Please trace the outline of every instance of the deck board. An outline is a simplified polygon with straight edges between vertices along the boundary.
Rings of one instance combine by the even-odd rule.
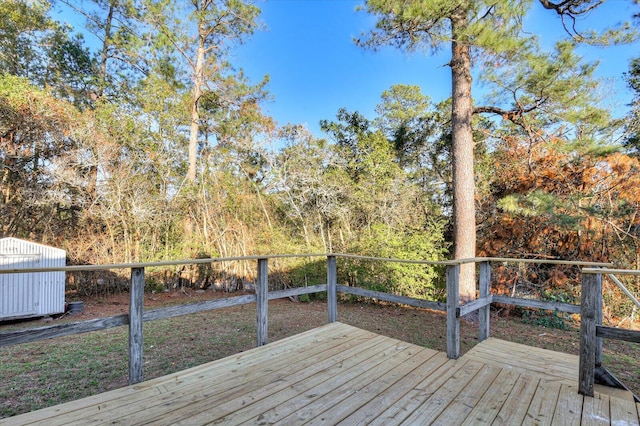
[[[587,426],[608,425],[610,424],[609,407],[609,396],[600,394],[593,398],[584,398],[584,402],[582,414],[582,425]]]
[[[265,374],[264,368],[253,380],[244,382],[224,395],[216,395],[215,399],[207,398],[199,398],[195,403],[191,403],[188,394],[184,400],[183,410],[173,410],[168,414],[160,413],[154,424],[180,423],[188,410],[188,418],[185,424],[198,424],[202,421],[215,421],[220,424],[241,424],[245,419],[237,416],[245,411],[252,410],[264,411],[271,404],[290,401],[294,398],[299,399],[307,393],[307,388],[317,383],[325,382],[330,377],[337,375],[343,380],[348,380],[349,376],[348,371],[362,364],[369,359],[374,359],[393,347],[394,343],[371,333],[370,339],[348,350],[335,349],[335,351],[323,352],[316,357],[290,359],[286,360],[290,364],[270,374]],[[226,415],[235,415],[238,421],[227,421]],[[196,395],[200,395],[196,390]]]
[[[522,425],[530,425],[551,426],[553,417],[559,396],[561,384],[555,381],[547,381],[541,380],[537,388]]]
[[[195,413],[200,405],[208,406],[211,399],[226,400],[245,395],[255,388],[260,389],[290,374],[282,373],[285,365],[295,371],[295,368],[305,368],[305,364],[299,366],[298,360],[321,360],[326,357],[326,351],[334,351],[346,357],[352,353],[352,348],[369,347],[385,341],[377,336],[372,339],[372,334],[365,332],[354,335],[339,333],[334,338],[324,337],[303,339],[292,342],[306,349],[299,352],[276,350],[279,356],[275,359],[258,351],[254,354],[245,354],[236,362],[221,362],[216,368],[178,376],[176,380],[161,384],[164,390],[160,396],[142,392],[124,399],[119,399],[110,406],[102,407],[87,417],[85,408],[84,413],[79,413],[78,424],[100,424],[121,419],[127,423],[148,422],[155,418],[171,417],[164,414],[168,411],[174,412],[188,406]],[[262,374],[258,377],[254,373],[259,368]],[[139,410],[140,405],[146,407],[144,412]]]
[[[494,366],[484,365],[471,381],[433,422],[434,425],[442,425],[459,424],[463,423],[473,409],[477,406],[479,402],[495,380],[502,370]]]
[[[491,384],[481,399],[480,399],[461,425],[470,426],[478,424],[490,424],[494,421],[515,385],[518,378],[520,375],[512,370],[502,369],[496,378]]]
[[[133,399],[137,399],[149,395],[160,395],[166,393],[169,388],[172,392],[178,391],[182,385],[189,381],[206,381],[206,377],[213,376],[224,378],[226,374],[236,375],[248,372],[255,364],[261,360],[266,363],[271,359],[276,359],[288,353],[304,354],[305,349],[308,350],[326,341],[352,340],[354,329],[350,327],[336,324],[332,329],[335,333],[325,336],[316,329],[287,338],[271,344],[268,351],[255,348],[240,354],[198,366],[176,373],[154,379],[138,384],[118,389],[45,409],[27,413],[17,417],[24,424],[34,423],[47,421],[47,425],[66,425],[72,423],[74,417],[79,417],[79,423],[84,424],[82,416],[89,412],[120,412],[122,407],[130,404]],[[366,331],[363,335],[371,336]],[[0,425],[4,421],[0,419]]]
[[[510,394],[496,417],[492,423],[494,425],[516,425],[524,422],[530,404],[533,398],[540,381],[539,377],[529,376],[520,374]]]
[[[471,349],[465,356],[472,358],[484,363],[505,368],[513,368],[524,371],[528,374],[543,377],[548,381],[556,381],[570,385],[575,384],[578,376],[578,357],[576,356],[528,346],[493,338],[489,339]]]
[[[378,417],[389,407],[397,406],[398,401],[404,398],[408,392],[436,371],[447,371],[455,361],[449,360],[444,353],[437,353],[434,357],[430,358],[429,362],[417,367],[409,374],[403,377],[393,385],[387,389],[387,391],[376,396],[367,403],[359,408],[338,424],[345,426],[353,426],[357,425],[368,424]]]
[[[326,423],[325,418],[331,418],[333,422],[339,422],[344,419],[353,415],[353,413],[376,398],[381,395],[386,395],[398,401],[399,397],[394,397],[399,388],[392,388],[399,380],[411,374],[419,367],[430,361],[434,357],[438,355],[438,352],[426,348],[424,349],[415,351],[407,359],[387,370],[374,381],[370,381],[367,385],[353,392],[347,397],[340,399],[329,409],[316,415],[306,424],[313,425]]]
[[[401,424],[431,424],[455,399],[466,387],[470,385],[475,376],[483,369],[484,365],[476,362],[471,361],[462,368],[456,369],[455,373],[443,384],[432,394],[425,398],[417,409],[412,412],[410,416],[405,419]],[[422,398],[427,395],[421,395]]]
[[[636,403],[625,398],[614,398],[610,397],[610,411],[611,423],[630,426],[639,426],[639,421],[633,421],[633,418],[637,413]]]
[[[417,408],[421,405],[424,400],[434,394],[443,384],[447,382],[456,371],[456,368],[464,368],[467,364],[466,360],[462,361],[449,360],[432,372],[405,394],[401,400],[390,406],[384,407],[386,409],[378,416],[368,423],[374,426],[394,425],[399,424]]]
[[[0,425],[44,424],[48,425],[135,424],[181,425],[216,424],[272,424],[349,425],[478,424],[595,425],[625,424],[639,426],[640,404],[598,391],[593,399],[577,394],[577,357],[489,338],[457,360],[448,360],[445,354],[342,324],[333,323],[271,344],[187,370],[109,392],[7,419],[0,419]]]
[[[583,396],[578,393],[577,387],[561,384],[558,401],[554,412],[553,423],[570,426],[575,425],[580,425],[583,402]]]
[[[212,421],[216,424],[240,424],[244,423],[254,416],[264,416],[264,412],[273,407],[281,406],[285,409],[300,410],[314,400],[332,391],[335,387],[343,385],[355,379],[362,374],[362,365],[370,365],[373,369],[386,357],[397,350],[395,341],[387,340],[373,345],[358,353],[348,356],[338,353],[333,360],[317,364],[312,361],[302,363],[303,370],[296,372],[280,382],[259,389],[254,393],[247,394],[214,407],[209,403],[204,411],[188,419],[198,424],[202,420]]]
[[[384,381],[380,381],[381,377],[388,376],[393,366],[400,366],[421,350],[411,345],[412,349],[407,345],[401,345],[394,353],[390,351],[384,354],[379,362],[366,368],[358,367],[346,380],[341,383],[334,380],[324,382],[321,387],[314,389],[313,395],[308,404],[293,410],[288,416],[283,418],[274,424],[288,424],[317,423],[326,424],[327,417],[333,419],[334,411],[339,403],[348,399],[361,401],[374,394],[379,392],[386,387]],[[350,408],[343,405],[343,409]],[[286,403],[287,407],[292,404]]]

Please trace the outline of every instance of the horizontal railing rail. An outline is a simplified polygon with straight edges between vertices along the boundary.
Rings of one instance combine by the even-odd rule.
[[[96,265],[75,265],[60,267],[32,268],[24,268],[0,269],[0,274],[24,273],[29,272],[37,272],[62,271],[66,272],[83,271],[99,271],[119,269],[146,268],[169,266],[191,265],[253,260],[266,259],[300,258],[309,257],[325,257],[329,254],[309,253],[311,254],[287,254],[265,255],[258,255],[231,257],[208,258],[150,262],[112,264]]]
[[[576,305],[567,303],[551,301],[545,301],[537,299],[530,299],[513,297],[501,295],[492,295],[492,302],[515,306],[559,312],[572,313],[580,313],[581,309],[580,305]]]
[[[386,302],[395,303],[415,307],[440,311],[446,311],[446,303],[421,299],[398,295],[366,289],[338,284],[337,287],[338,292],[358,296],[381,300]]]
[[[208,258],[150,262],[128,263],[96,265],[73,265],[61,267],[27,268],[16,268],[0,269],[0,274],[7,274],[37,272],[56,272],[101,271],[119,269],[146,268],[172,266],[204,264],[265,259],[277,259],[334,256],[340,258],[399,263],[449,266],[470,263],[493,262],[549,264],[557,265],[603,267],[612,266],[610,263],[578,261],[572,261],[541,259],[523,259],[513,258],[483,257],[453,260],[436,261],[426,260],[417,260],[393,258],[386,258],[336,253],[309,253],[305,254],[282,254]],[[625,271],[611,269],[612,273],[616,271]]]

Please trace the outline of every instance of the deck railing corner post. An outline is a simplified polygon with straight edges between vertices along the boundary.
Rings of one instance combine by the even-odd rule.
[[[328,316],[328,322],[332,323],[337,321],[337,272],[336,255],[327,255],[327,294]]]
[[[262,346],[268,343],[268,258],[260,258],[258,261],[257,282],[256,289],[256,302],[257,318],[256,323],[257,333],[257,346]]]
[[[130,299],[129,318],[129,384],[131,385],[143,381],[143,306],[145,277],[144,268],[138,267],[136,268],[131,268]]]
[[[594,393],[595,368],[598,357],[598,339],[596,335],[596,330],[601,313],[599,315],[597,310],[602,310],[601,304],[602,294],[602,274],[598,273],[586,273],[582,272],[581,302],[580,343],[579,374],[579,393],[583,395],[593,397]]]
[[[458,359],[460,351],[460,320],[457,314],[459,305],[459,278],[460,264],[447,265],[446,277],[447,295],[447,331],[447,356],[451,359]]]

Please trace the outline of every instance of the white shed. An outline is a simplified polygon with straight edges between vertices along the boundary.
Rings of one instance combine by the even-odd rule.
[[[51,315],[65,312],[65,272],[36,272],[34,273],[20,273],[0,274],[0,320]],[[1,238],[0,243],[0,269],[13,269],[59,267],[66,265],[66,254],[64,250],[14,238]]]

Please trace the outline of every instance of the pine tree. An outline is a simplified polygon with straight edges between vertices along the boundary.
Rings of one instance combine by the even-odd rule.
[[[409,50],[430,48],[435,51],[446,44],[450,44],[451,58],[452,97],[451,118],[453,185],[453,211],[455,259],[475,258],[476,242],[473,120],[473,113],[494,113],[505,112],[503,118],[512,119],[541,108],[541,103],[533,104],[531,109],[521,109],[518,104],[514,110],[474,109],[472,93],[472,63],[483,70],[517,61],[539,50],[536,39],[523,32],[523,20],[536,2],[500,0],[491,2],[463,0],[456,1],[440,0],[405,0],[401,1],[369,0],[364,9],[377,18],[376,28],[357,43],[374,49],[387,45]],[[629,40],[629,31],[608,31],[602,34],[592,32],[582,33],[576,32],[576,18],[596,9],[603,2],[599,0],[570,0],[557,3],[541,0],[537,3],[561,18],[562,24],[573,42],[581,41],[597,44]],[[460,277],[460,299],[467,300],[475,298],[474,265],[470,264],[461,266]]]

